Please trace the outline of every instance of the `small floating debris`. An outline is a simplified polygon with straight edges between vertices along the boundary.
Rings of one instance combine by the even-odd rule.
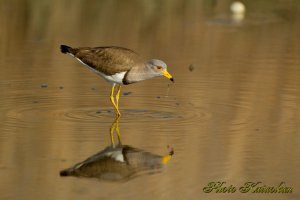
[[[230,5],[230,9],[232,14],[231,18],[232,17],[233,22],[238,23],[242,22],[245,17],[246,8],[244,4],[242,2],[236,1],[234,2]]]
[[[60,86],[59,89],[64,89],[64,87],[62,86]]]
[[[127,96],[133,93],[131,92],[124,92],[123,95],[125,96]]]
[[[33,103],[39,103],[39,101],[35,100],[33,101],[31,102]]]
[[[97,89],[93,87],[90,89],[93,90],[93,91]]]
[[[193,64],[190,64],[188,67],[189,71],[192,72],[195,68]]]
[[[48,86],[48,84],[44,83],[42,85],[41,83],[41,88],[47,88]]]
[[[166,95],[164,97],[168,98],[169,96],[170,88],[171,84],[174,84],[174,82],[172,83],[167,85]]]
[[[162,97],[158,96],[155,98],[159,99]]]
[[[245,6],[242,2],[237,1],[233,2],[230,6],[230,9],[233,14],[244,14],[246,10]]]
[[[100,114],[101,112],[99,109],[97,112],[96,110],[96,114]]]

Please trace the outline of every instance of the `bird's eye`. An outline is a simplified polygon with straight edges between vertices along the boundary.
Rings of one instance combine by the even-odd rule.
[[[161,69],[163,68],[160,66],[155,66],[158,67],[156,68],[160,70]]]

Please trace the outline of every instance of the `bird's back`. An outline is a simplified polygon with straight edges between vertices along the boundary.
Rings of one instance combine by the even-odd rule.
[[[61,49],[62,53],[69,53],[82,62],[90,67],[107,75],[111,75],[122,72],[129,71],[132,67],[143,64],[141,57],[138,54],[131,50],[126,48],[113,46],[99,47],[86,47],[72,48],[65,45],[61,45]]]

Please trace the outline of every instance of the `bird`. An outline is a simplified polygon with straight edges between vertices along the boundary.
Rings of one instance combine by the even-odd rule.
[[[157,59],[152,59],[144,61],[141,56],[134,51],[130,49],[122,47],[114,46],[90,47],[83,47],[73,48],[69,46],[65,45],[60,45],[61,53],[67,54],[73,57],[78,60],[78,61],[103,78],[107,81],[112,84],[110,95],[110,100],[116,110],[116,114],[119,118],[121,115],[119,108],[119,102],[121,87],[123,85],[127,85],[160,76],[164,76],[171,81],[174,82],[173,76],[167,71],[167,67],[166,63],[161,60]],[[118,86],[118,90],[114,98],[115,87]]]

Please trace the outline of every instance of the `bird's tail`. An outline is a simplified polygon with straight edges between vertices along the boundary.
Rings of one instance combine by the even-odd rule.
[[[61,45],[60,48],[61,52],[64,53],[72,53],[70,51],[72,48],[66,45]]]
[[[70,168],[60,171],[60,176],[69,176],[73,175],[73,169],[71,168]]]

